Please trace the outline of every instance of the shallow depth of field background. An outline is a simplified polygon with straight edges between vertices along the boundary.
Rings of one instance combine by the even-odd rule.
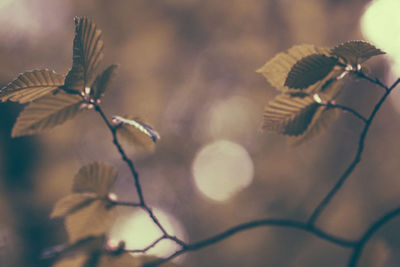
[[[355,152],[362,123],[348,114],[344,114],[325,132],[309,142],[298,147],[288,147],[283,136],[259,131],[264,106],[277,93],[256,70],[277,53],[297,44],[309,43],[321,46],[334,46],[344,41],[369,38],[390,55],[367,61],[371,72],[387,83],[392,83],[399,68],[395,60],[400,50],[400,21],[394,11],[400,8],[397,0],[377,0],[363,18],[371,0],[313,0],[301,1],[279,0],[239,0],[223,1],[201,0],[130,1],[126,0],[53,1],[49,0],[0,0],[0,87],[4,86],[22,72],[34,69],[48,68],[66,74],[72,62],[73,16],[91,16],[103,33],[105,56],[101,69],[112,63],[120,64],[119,72],[102,102],[108,115],[134,115],[144,118],[158,130],[162,138],[153,154],[125,145],[137,168],[148,204],[157,209],[172,231],[189,242],[211,236],[239,223],[268,217],[305,220],[351,161]],[[113,191],[123,200],[137,200],[132,178],[112,144],[109,132],[95,112],[85,112],[72,121],[38,136],[10,139],[10,129],[22,107],[14,103],[1,103],[0,108],[0,266],[49,266],[50,261],[39,260],[44,249],[67,241],[62,220],[50,220],[49,215],[54,203],[69,192],[73,177],[82,165],[95,161],[109,162],[119,169],[119,178]],[[394,96],[383,106],[370,130],[362,162],[319,219],[318,227],[342,237],[358,238],[376,218],[400,204],[400,115],[400,93]],[[344,267],[350,252],[300,231],[263,227],[240,233],[220,243],[178,258],[183,266],[275,266]],[[374,237],[359,266],[400,266],[400,228],[398,219],[391,222]],[[141,248],[157,237],[151,223],[135,209],[122,210],[110,234],[115,239],[126,239],[130,248]],[[348,80],[338,102],[352,106],[367,116],[383,90],[362,81]],[[153,252],[164,256],[174,250],[170,244],[163,244]]]

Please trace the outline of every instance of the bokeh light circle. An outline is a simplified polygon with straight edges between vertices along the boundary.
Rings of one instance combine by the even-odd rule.
[[[121,215],[117,219],[110,231],[109,238],[110,239],[117,243],[124,240],[126,249],[142,249],[148,246],[157,239],[163,235],[161,231],[154,223],[147,213],[141,209],[136,211]],[[158,209],[153,209],[153,211],[167,232],[184,240],[186,235],[183,227],[174,217]],[[161,257],[166,257],[172,254],[181,247],[171,240],[162,240],[155,246],[147,251],[146,254]]]
[[[253,162],[248,153],[241,145],[227,140],[220,140],[202,147],[201,149],[197,154],[193,162],[192,171],[195,184],[199,191],[212,200],[223,201],[228,199],[241,190],[248,186],[252,182],[254,171]]]

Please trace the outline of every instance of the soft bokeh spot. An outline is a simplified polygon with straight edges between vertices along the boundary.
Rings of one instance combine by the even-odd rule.
[[[392,76],[397,77],[400,75],[400,18],[398,12],[400,9],[400,1],[396,0],[375,0],[367,7],[361,21],[361,28],[364,35],[367,39],[375,44],[379,48],[383,50],[388,54],[390,62]],[[390,96],[395,109],[400,113],[400,105],[397,104],[400,102],[400,93],[397,89]]]
[[[396,0],[374,0],[367,8],[361,20],[361,28],[364,36],[378,47],[386,52],[390,57],[393,62],[392,70],[395,75],[400,75],[400,19],[397,11],[400,10],[400,1]]]
[[[147,213],[142,210],[137,210],[137,211],[124,214],[118,217],[110,232],[110,239],[114,240],[118,243],[120,241],[125,241],[125,249],[143,249],[157,239],[162,236],[161,230],[156,226]],[[185,239],[185,235],[184,230],[180,223],[173,217],[169,214],[158,209],[153,209],[154,214],[156,215],[160,222],[169,234]],[[173,253],[180,248],[176,243],[170,240],[162,240],[155,246],[149,250],[146,254],[161,257],[166,257]]]
[[[254,170],[253,162],[248,153],[241,145],[227,140],[220,140],[205,146],[197,153],[192,166],[192,170],[195,183],[198,189],[206,196],[214,200],[223,201],[228,199],[241,190],[247,187],[252,182]]]

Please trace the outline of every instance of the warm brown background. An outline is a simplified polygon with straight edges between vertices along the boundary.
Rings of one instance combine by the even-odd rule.
[[[276,93],[256,70],[275,54],[295,44],[308,43],[324,46],[333,46],[344,41],[363,38],[360,32],[359,21],[368,0],[313,0],[301,1],[279,0],[168,0],[162,1],[94,0],[86,1],[16,0],[0,5],[1,20],[0,33],[0,86],[4,86],[21,72],[33,69],[48,68],[66,74],[72,61],[73,16],[91,16],[103,31],[105,46],[104,67],[111,63],[120,63],[119,73],[104,101],[105,110],[110,114],[131,114],[147,118],[163,136],[153,155],[129,150],[141,175],[145,195],[149,203],[173,214],[184,225],[190,240],[195,241],[214,234],[239,223],[258,218],[275,217],[305,219],[333,184],[353,157],[362,124],[346,113],[322,135],[297,148],[288,147],[283,137],[258,131],[261,124],[263,107]],[[0,266],[48,266],[38,257],[44,248],[64,242],[66,237],[60,220],[49,220],[48,216],[55,201],[68,193],[74,173],[85,163],[97,160],[111,162],[121,171],[116,190],[125,199],[135,199],[128,172],[111,143],[110,136],[98,117],[88,112],[79,118],[40,136],[10,139],[10,128],[22,106],[16,104],[0,104]],[[318,225],[327,231],[345,237],[358,238],[370,223],[390,209],[400,205],[400,168],[399,117],[389,103],[385,103],[369,134],[362,162],[322,216]],[[349,255],[348,251],[296,230],[259,228],[239,234],[216,245],[188,255],[183,266],[274,266],[343,267]],[[207,200],[192,186],[191,165],[196,152],[206,144],[222,137],[239,143],[247,149],[254,162],[255,174],[253,184],[232,199],[221,203]],[[398,220],[387,225],[374,239],[375,253],[369,253],[371,264],[364,262],[360,266],[400,266],[400,229]],[[367,114],[382,91],[362,81],[349,81],[340,99]],[[241,96],[253,103],[246,110],[231,106],[232,114],[224,114],[224,128],[215,135],[208,134],[206,113],[209,107],[233,96]],[[368,62],[376,76],[384,77],[385,67],[383,60],[375,59]]]

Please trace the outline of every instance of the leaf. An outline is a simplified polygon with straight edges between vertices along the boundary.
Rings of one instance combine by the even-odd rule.
[[[278,133],[293,136],[301,135],[307,128],[311,122],[314,115],[319,105],[313,98],[308,96],[304,97],[294,97],[287,94],[281,94],[269,103],[264,112],[264,123],[263,128],[266,129],[278,132]]]
[[[109,206],[107,202],[103,200],[95,200],[90,204],[80,209],[69,215],[65,219],[65,223],[68,234],[72,243],[90,236],[97,236],[106,233],[114,222],[115,218],[115,209],[111,206]]]
[[[118,174],[114,167],[103,163],[95,162],[96,163],[89,164],[82,167],[76,175],[73,183],[72,191],[76,193],[84,193],[91,192],[96,194],[101,197],[106,196],[116,179]]]
[[[329,57],[323,54],[313,54],[303,58],[296,62],[289,72],[284,85],[292,88],[303,89],[308,87],[325,78],[333,69],[338,60],[333,57]]]
[[[106,69],[105,69],[101,75],[98,75],[93,84],[91,88],[91,95],[95,100],[100,98],[107,88],[110,81],[115,74],[118,67],[117,65],[111,65]]]
[[[340,113],[339,109],[328,108],[325,106],[319,106],[317,110],[314,115],[312,120],[305,132],[301,135],[293,137],[288,137],[288,143],[293,146],[301,144],[311,139],[324,130],[337,118]]]
[[[355,66],[364,62],[370,58],[374,56],[380,55],[385,53],[371,44],[367,42],[363,41],[350,41],[344,43],[337,46],[331,50],[331,54],[341,58],[348,64]]]
[[[35,70],[21,74],[16,79],[0,90],[0,101],[4,102],[7,100],[23,103],[29,102],[39,98],[53,91],[64,84],[64,76],[57,74],[53,71],[48,70]]]
[[[119,123],[119,127],[117,129],[117,135],[122,138],[126,140],[131,144],[140,146],[150,151],[154,149],[156,141],[160,139],[159,134],[150,126],[142,121],[138,118],[133,118],[129,117],[125,118],[118,116],[114,116],[112,119],[114,123]]]
[[[13,128],[12,133],[12,137],[35,134],[47,129],[49,129],[61,124],[75,116],[78,112],[82,99],[80,96],[68,94],[60,90],[55,94],[49,94],[42,97],[29,104],[19,115]]]
[[[286,91],[290,90],[285,84],[286,79],[290,71],[295,64],[301,59],[310,55],[315,54],[323,54],[330,57],[329,52],[331,51],[327,48],[316,47],[312,45],[296,45],[289,49],[288,51],[279,53],[266,63],[264,66],[257,70],[257,72],[262,74],[268,81],[275,88],[280,91]]]
[[[90,84],[93,75],[96,69],[103,58],[103,42],[101,38],[102,36],[101,30],[97,29],[96,25],[91,20],[86,17],[75,17],[75,35],[73,45],[73,64],[65,80],[65,88],[82,92]]]
[[[93,202],[96,198],[97,196],[93,194],[71,194],[57,201],[49,218],[63,217],[76,211],[77,210],[86,206]]]

